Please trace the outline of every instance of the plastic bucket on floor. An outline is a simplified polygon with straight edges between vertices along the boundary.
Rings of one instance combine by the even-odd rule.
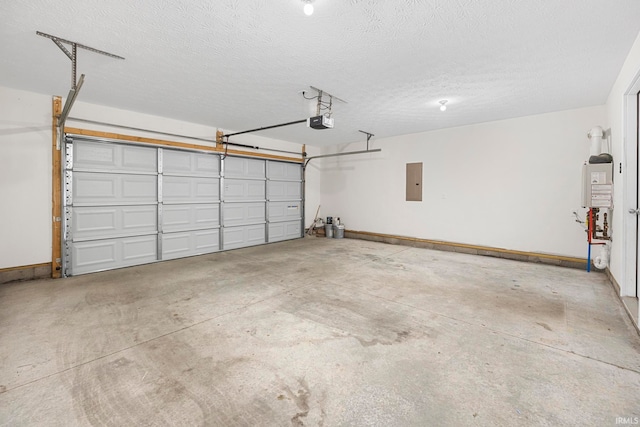
[[[336,238],[344,238],[345,226],[343,225],[334,225],[333,228],[333,237]]]
[[[334,235],[333,230],[333,226],[330,224],[326,224],[325,227],[325,236],[328,238],[333,238]]]

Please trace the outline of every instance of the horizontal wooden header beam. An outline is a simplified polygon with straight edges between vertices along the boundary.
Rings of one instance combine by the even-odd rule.
[[[108,132],[98,131],[69,127],[65,127],[63,132],[71,134],[132,142],[137,143],[156,145],[164,147],[171,147],[214,152],[224,154],[237,155],[292,162],[302,163],[304,159],[292,157],[283,156],[239,150],[228,149],[226,150],[220,145],[204,145],[180,142],[164,140],[152,138],[126,135]]]

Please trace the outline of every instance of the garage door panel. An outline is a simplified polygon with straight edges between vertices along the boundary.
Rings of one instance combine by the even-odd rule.
[[[268,200],[301,200],[301,182],[276,181],[268,181]]]
[[[198,229],[211,228],[219,226],[219,204],[195,204],[173,205],[166,205],[163,207],[162,222],[162,228],[163,232],[169,232],[184,231]]]
[[[155,203],[157,198],[157,177],[152,175],[139,175],[117,174],[101,173],[79,172],[74,171],[72,176],[73,186],[73,205],[90,204],[132,204]]]
[[[222,157],[217,153],[199,152],[170,147],[154,147],[131,144],[124,141],[99,141],[80,136],[70,136],[64,147],[67,151],[65,186],[66,213],[65,217],[65,274],[73,275],[136,265],[152,262],[262,244],[266,243],[267,230],[273,235],[269,240],[274,241],[300,237],[302,206],[302,169],[300,164],[245,157]]]
[[[90,141],[76,141],[73,145],[73,168],[77,170],[80,169],[87,169],[103,171],[136,172],[143,172],[152,173],[157,171],[157,149],[149,147],[140,147]]]
[[[154,206],[126,207],[122,208],[122,226],[125,231],[131,233],[137,233],[141,234],[152,231],[157,231],[157,205],[152,205]]]
[[[73,268],[74,275],[85,269],[100,269],[99,266],[105,267],[115,265],[116,260],[116,247],[118,242],[113,239],[108,241],[104,241],[81,243],[73,244],[72,252]]]
[[[284,162],[272,161],[267,161],[267,177],[272,180],[297,181],[302,181],[302,169],[300,164],[288,163]]]
[[[72,236],[74,240],[99,239],[129,235],[155,233],[157,229],[157,205],[149,205],[147,206],[119,206],[97,207],[75,207],[71,209],[72,217]]]
[[[97,201],[114,201],[118,199],[117,190],[119,187],[117,180],[123,176],[119,175],[109,175],[93,173],[73,172],[73,201],[75,204],[84,202]]]
[[[157,235],[151,236],[141,236],[134,238],[126,238],[121,240],[122,248],[122,258],[125,263],[137,264],[145,261],[146,260],[152,261],[156,260],[157,250]]]
[[[219,156],[212,154],[188,152],[173,150],[163,150],[163,173],[166,174],[202,176],[206,176],[215,177],[219,176]]]
[[[301,237],[301,220],[296,221],[275,223],[269,223],[269,242],[273,242],[292,239],[299,238]]]
[[[212,230],[201,230],[162,234],[162,260],[198,255],[201,254],[214,252],[219,250],[219,229]]]
[[[163,260],[186,256],[188,256],[190,252],[190,234],[186,232],[164,234],[161,236],[162,242],[162,258]]]
[[[265,183],[263,181],[232,179],[225,179],[224,184],[224,201],[240,201],[265,200]]]
[[[123,146],[120,152],[121,159],[120,164],[121,169],[128,171],[143,171],[152,173],[157,171],[157,149],[149,147]]]
[[[214,202],[219,200],[219,178],[192,177],[176,176],[164,176],[162,186],[162,199],[164,203],[193,203]]]
[[[124,176],[124,179],[120,181],[122,195],[124,199],[133,200],[138,200],[144,198],[154,202],[157,200],[157,178],[154,176]]]
[[[228,178],[239,178],[264,179],[265,177],[266,164],[265,160],[254,159],[234,157],[227,157],[225,160],[224,170],[225,170],[224,176]]]
[[[269,221],[275,222],[282,221],[288,221],[296,219],[301,219],[302,213],[302,202],[298,201],[284,201],[280,202],[269,202],[268,217]]]
[[[265,243],[265,224],[257,225],[234,227],[225,227],[223,232],[224,250],[233,249],[251,246]]]
[[[198,253],[206,253],[215,251],[219,250],[219,244],[220,240],[219,233],[219,229],[213,230],[202,230],[193,232],[194,237],[195,241],[195,248]]]
[[[257,202],[253,203],[228,203],[223,206],[223,215],[225,226],[250,225],[248,224],[265,223],[265,214],[266,210],[264,202]]]
[[[157,236],[155,235],[82,242],[77,242],[71,243],[71,274],[74,275],[152,262],[157,259]]]

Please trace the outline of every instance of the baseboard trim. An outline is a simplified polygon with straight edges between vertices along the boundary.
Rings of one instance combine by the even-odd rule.
[[[605,273],[615,291],[619,297],[621,293],[621,289],[618,283],[612,274],[608,266],[605,270]]]
[[[38,264],[5,268],[0,269],[0,284],[16,281],[23,281],[28,280],[50,278],[51,276],[51,263],[41,263],[43,264]]]
[[[521,251],[475,245],[441,241],[411,237],[361,231],[353,230],[345,230],[345,237],[366,240],[416,247],[446,251],[501,258],[527,262],[547,264],[578,269],[586,269],[587,259],[547,254]]]
[[[632,324],[636,330],[636,331],[640,336],[640,327],[637,310],[635,313],[631,311],[631,308],[627,304],[626,297],[621,297],[621,289],[619,284],[615,278],[612,274],[608,266],[605,270],[606,275],[621,303],[630,319]]]

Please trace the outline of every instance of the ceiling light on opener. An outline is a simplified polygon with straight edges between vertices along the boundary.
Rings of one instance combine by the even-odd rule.
[[[439,101],[440,107],[440,111],[446,111],[447,107],[446,105],[448,101],[449,100],[441,100]]]

